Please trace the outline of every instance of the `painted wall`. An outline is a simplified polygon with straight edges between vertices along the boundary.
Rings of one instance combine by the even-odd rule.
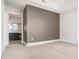
[[[5,7],[4,0],[1,0],[1,53],[2,55],[5,48],[4,43],[4,27],[5,15]]]
[[[28,44],[30,42],[37,42],[41,41],[52,40],[59,39],[59,14],[58,14],[48,11],[42,9],[27,5],[26,9],[27,7],[27,40]]]
[[[58,5],[60,6],[60,9],[62,12],[67,11],[71,9],[79,7],[78,6],[78,0],[66,0],[68,1],[61,3],[63,4]]]
[[[60,17],[60,39],[67,42],[76,43],[77,45],[78,41],[78,10],[79,9],[75,8],[73,9],[72,9],[61,14]]]
[[[23,13],[23,41],[26,42],[27,42],[27,7],[25,7]]]

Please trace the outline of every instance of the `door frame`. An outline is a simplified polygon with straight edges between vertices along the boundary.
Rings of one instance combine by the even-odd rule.
[[[21,43],[23,43],[23,14],[19,13],[14,13],[7,11],[6,10],[5,17],[7,19],[5,19],[7,22],[6,26],[7,24],[7,31],[6,29],[7,33],[5,33],[7,37],[6,40],[7,38],[7,42],[3,44],[5,44],[5,46],[8,46],[10,42],[9,41],[9,34],[8,30],[9,18],[9,14],[13,14],[18,15],[21,17],[21,35],[22,33],[21,38]],[[6,41],[5,39],[4,42]],[[5,25],[4,24],[4,26],[5,26]]]

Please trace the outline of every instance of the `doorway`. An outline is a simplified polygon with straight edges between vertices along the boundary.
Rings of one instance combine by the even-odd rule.
[[[9,15],[9,20],[8,25],[9,37],[9,44],[21,43],[22,37],[22,32],[21,28],[22,28],[21,16],[20,15],[10,14]]]

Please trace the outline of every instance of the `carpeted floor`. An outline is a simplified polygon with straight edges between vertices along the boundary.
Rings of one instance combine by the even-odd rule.
[[[78,50],[77,45],[67,43],[63,42],[56,42],[54,43],[46,44],[38,46],[30,47],[28,48],[22,44],[17,43],[19,44],[10,44],[6,49],[4,52],[3,56],[2,54],[2,59],[78,59],[77,56],[78,58],[78,53],[77,48]]]

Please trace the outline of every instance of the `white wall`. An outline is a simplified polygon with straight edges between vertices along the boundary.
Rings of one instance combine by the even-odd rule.
[[[78,12],[77,8],[73,8],[75,9],[72,9],[68,11],[66,11],[60,15],[60,39],[67,42],[76,43],[77,45],[78,41]]]
[[[1,54],[2,54],[5,47],[4,44],[4,23],[5,17],[4,19],[5,15],[5,7],[4,0],[1,0],[1,18],[2,16],[1,21]]]
[[[58,6],[60,6],[60,8],[61,11],[66,11],[71,9],[79,7],[78,6],[78,0],[66,0],[68,1],[63,0],[66,2],[64,2]]]
[[[8,21],[9,15],[8,17],[7,12],[5,12],[5,16],[4,25],[4,46],[6,47],[7,46],[9,42],[8,39],[9,39],[8,34]]]

